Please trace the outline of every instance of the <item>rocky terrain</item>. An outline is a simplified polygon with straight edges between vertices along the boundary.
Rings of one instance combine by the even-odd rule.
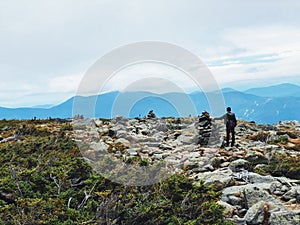
[[[296,121],[286,121],[271,125],[256,124],[255,122],[239,121],[236,130],[236,147],[223,147],[225,128],[222,121],[212,121],[208,114],[204,113],[199,117],[177,118],[144,118],[128,119],[120,117],[111,120],[91,119],[81,119],[73,121],[75,139],[80,145],[89,144],[82,153],[86,161],[94,162],[104,152],[119,160],[126,162],[130,159],[137,159],[144,160],[145,164],[151,166],[158,162],[165,162],[174,173],[183,172],[189,175],[196,183],[202,180],[207,184],[214,184],[217,189],[222,192],[222,199],[218,202],[226,208],[225,212],[227,219],[237,224],[296,224],[300,224],[300,123]]]

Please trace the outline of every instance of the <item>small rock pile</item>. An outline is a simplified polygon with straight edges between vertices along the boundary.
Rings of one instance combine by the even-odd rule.
[[[152,111],[154,110],[150,110],[147,116],[147,118],[156,118],[156,116],[154,112]]]
[[[219,144],[220,140],[220,127],[218,126],[214,123],[212,123],[212,119],[207,111],[203,111],[201,116],[199,118],[198,128],[199,132],[199,137],[198,144],[202,146],[205,146],[209,144]]]
[[[199,139],[198,144],[203,145],[207,145],[209,142],[211,136],[212,130],[211,125],[212,127],[212,120],[210,117],[209,113],[205,111],[203,111],[201,116],[199,118],[198,131],[199,129]]]

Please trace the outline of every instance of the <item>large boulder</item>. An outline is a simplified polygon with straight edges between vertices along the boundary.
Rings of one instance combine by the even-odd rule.
[[[276,199],[265,190],[257,185],[253,186],[247,186],[243,191],[243,195],[245,199],[245,204],[247,208],[249,208],[253,206],[255,204],[260,201],[264,201],[270,204],[270,210],[273,211],[284,209],[286,208],[283,204]]]
[[[221,190],[226,187],[231,186],[234,184],[233,172],[230,169],[226,168],[222,168],[211,172],[209,172],[199,173],[197,176],[198,179],[204,180],[205,184],[209,184],[207,185],[213,184],[215,185],[217,189]]]
[[[245,185],[228,187],[223,190],[222,196],[221,200],[231,204],[235,204],[238,203],[237,201],[233,202],[234,197],[233,196],[237,197],[241,199],[239,204],[241,204],[240,207],[243,207],[247,209],[251,208],[253,205],[260,201],[263,201],[270,204],[270,211],[274,211],[283,209],[287,208],[280,202],[271,195],[269,194],[267,190],[270,185],[268,184],[262,183],[260,184],[247,184]]]
[[[264,201],[260,201],[256,203],[247,211],[247,212],[244,218],[244,219],[248,225],[259,225],[263,224],[264,219],[266,215],[264,214],[266,213],[268,213],[264,211],[265,207],[267,207],[265,202]]]

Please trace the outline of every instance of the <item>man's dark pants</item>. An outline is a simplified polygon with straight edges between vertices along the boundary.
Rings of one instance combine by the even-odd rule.
[[[235,142],[235,134],[234,127],[228,126],[226,126],[226,146],[229,146],[230,133],[231,135],[231,140],[232,138],[231,146],[234,146]]]

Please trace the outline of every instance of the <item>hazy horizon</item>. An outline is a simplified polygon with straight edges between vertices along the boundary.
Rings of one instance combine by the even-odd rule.
[[[36,105],[23,105],[12,107],[8,107],[1,105],[0,106],[0,107],[7,108],[12,108],[10,109],[17,108],[41,108],[48,109],[59,105],[71,99],[72,98],[77,96],[84,97],[95,96],[93,95],[88,95],[84,96],[78,95],[72,95],[72,96],[62,99],[59,101],[55,103],[44,102],[44,104]],[[251,89],[260,88],[265,88],[277,86],[282,85],[294,85],[299,87],[300,89],[300,85],[289,83],[280,83],[273,85],[261,86],[253,87],[245,89],[238,89],[227,86],[225,87],[220,87],[220,91],[224,90],[225,89],[232,89],[236,91],[243,92],[247,91]],[[189,94],[203,92],[202,90],[189,91],[179,92],[166,92],[160,93],[144,90],[136,91],[127,91],[130,92],[140,92],[151,93],[159,95],[161,94],[176,93],[184,93]],[[126,93],[126,90],[125,92],[118,90],[112,90],[108,91],[99,93],[99,95],[111,93],[115,92]]]

